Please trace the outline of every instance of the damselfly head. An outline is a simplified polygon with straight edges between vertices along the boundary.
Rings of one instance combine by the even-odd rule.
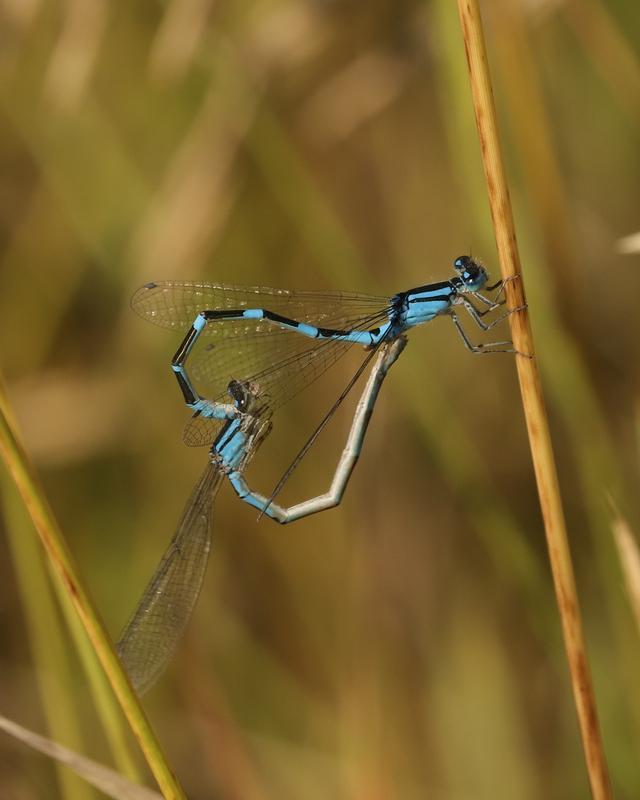
[[[488,279],[488,275],[485,269],[470,256],[463,255],[455,259],[453,264],[454,268],[460,277],[466,290],[472,292],[479,291],[484,286]]]
[[[259,384],[252,381],[240,381],[233,379],[228,383],[227,392],[233,400],[237,409],[244,414],[249,414],[257,417],[268,412],[270,416],[268,401],[268,395],[261,394]]]
[[[244,411],[251,396],[251,391],[248,383],[233,379],[228,383],[227,392],[233,400],[235,405],[240,411]]]

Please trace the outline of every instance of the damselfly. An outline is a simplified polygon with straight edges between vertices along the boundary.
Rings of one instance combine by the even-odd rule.
[[[226,390],[232,402],[219,405],[218,413],[228,415],[210,450],[208,465],[192,492],[174,536],[121,636],[117,650],[135,688],[142,694],[154,683],[172,656],[176,645],[190,618],[202,585],[211,543],[213,503],[223,477],[227,477],[238,495],[261,510],[269,508],[267,513],[282,522],[300,518],[338,504],[357,460],[380,388],[388,371],[403,350],[406,340],[400,337],[383,345],[356,409],[348,439],[329,491],[290,508],[283,508],[249,489],[242,473],[271,428],[271,409],[268,398],[256,382],[231,380]]]
[[[429,284],[385,298],[359,294],[234,287],[222,284],[183,282],[148,283],[135,294],[131,305],[141,316],[163,327],[189,331],[171,362],[186,403],[195,413],[185,430],[185,441],[191,445],[212,444],[209,464],[189,500],[172,541],[124,631],[117,648],[136,688],[144,692],[161,673],[190,617],[202,584],[210,545],[213,502],[223,476],[227,477],[240,498],[283,524],[338,505],[357,460],[381,385],[406,344],[406,330],[445,314],[451,318],[466,347],[473,353],[516,352],[509,341],[473,345],[461,326],[455,308],[462,307],[483,331],[489,331],[517,308],[506,312],[487,324],[482,317],[504,305],[502,281],[488,287],[486,270],[466,255],[453,262],[457,275],[450,280]],[[354,344],[362,345],[368,352],[362,364],[302,450],[292,467],[304,454],[375,355],[380,351],[355,412],[347,442],[328,492],[285,509],[273,501],[285,479],[268,498],[249,489],[243,471],[270,429],[272,412],[321,375]],[[194,375],[212,400],[198,393],[185,365],[201,334],[211,335],[213,341],[194,358]],[[482,308],[470,302],[474,296]]]
[[[237,413],[233,406],[222,402],[229,380],[235,376],[256,383],[267,396],[273,411],[320,376],[355,343],[369,351],[356,374],[305,445],[270,498],[275,497],[294,466],[306,452],[382,344],[394,341],[409,329],[440,316],[449,316],[468,350],[474,353],[515,352],[509,340],[474,345],[463,329],[456,309],[462,308],[479,328],[487,332],[519,308],[508,311],[487,323],[483,317],[504,304],[504,281],[488,286],[488,274],[480,264],[467,255],[454,260],[455,276],[448,280],[429,284],[387,297],[342,292],[296,291],[259,287],[248,288],[212,283],[166,281],[144,285],[133,297],[132,306],[139,315],[159,326],[188,331],[171,363],[187,406],[195,413],[185,429],[184,440],[188,445],[210,445],[224,419],[231,418]],[[203,394],[198,391],[185,365],[200,336],[209,336],[210,344],[194,355],[190,368]],[[283,523],[292,520],[278,516],[269,505],[262,511]],[[255,505],[253,492],[240,494],[243,500]]]

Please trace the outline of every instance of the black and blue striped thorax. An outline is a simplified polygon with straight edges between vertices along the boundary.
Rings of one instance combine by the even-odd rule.
[[[458,274],[450,280],[427,284],[395,295],[390,300],[390,323],[402,331],[414,326],[431,320],[440,314],[446,314],[461,294],[478,292],[486,283],[488,277],[484,268],[467,255],[455,259],[454,266]]]

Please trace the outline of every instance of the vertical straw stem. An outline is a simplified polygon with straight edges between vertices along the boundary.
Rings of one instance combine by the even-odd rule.
[[[152,772],[165,797],[177,800],[185,800],[185,795],[176,780],[136,695],[120,663],[104,624],[93,606],[88,594],[81,581],[75,564],[33,469],[19,440],[3,388],[0,384],[0,455],[13,479],[29,513],[52,566],[78,615],[132,730],[139,743]]]
[[[517,366],[525,416],[554,583],[592,795],[597,800],[606,800],[612,796],[610,782],[598,722],[594,692],[587,658],[575,581],[539,372],[535,357],[517,356]],[[518,278],[505,285],[510,308],[525,306],[525,296],[512,212],[498,135],[495,108],[491,86],[478,0],[457,0],[470,77],[474,108],[501,271],[504,279]],[[511,330],[515,348],[521,353],[534,354],[534,345],[528,315],[525,309],[510,316]]]

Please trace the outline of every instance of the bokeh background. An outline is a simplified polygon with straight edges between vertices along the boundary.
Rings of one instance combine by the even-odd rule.
[[[99,0],[2,0],[0,41],[0,324],[1,364],[13,406],[58,518],[105,621],[116,637],[166,545],[207,453],[182,446],[181,430],[188,417],[168,365],[180,337],[145,324],[129,310],[130,295],[144,281],[175,278],[388,294],[450,275],[452,258],[470,250],[496,274],[497,267],[454,0],[349,2],[168,0],[112,4]],[[581,798],[589,795],[511,356],[475,358],[464,349],[449,321],[440,320],[411,334],[410,345],[386,383],[359,466],[340,508],[285,528],[261,520],[225,487],[217,499],[214,550],[195,618],[167,673],[144,703],[190,798],[413,800]],[[639,359],[640,11],[636,0],[493,0],[482,5],[531,312],[550,411],[604,739],[618,799],[640,797],[640,638],[616,551],[612,497],[634,536],[638,534]],[[111,735],[53,595],[33,533],[7,479],[3,481],[0,551],[0,712],[98,760],[148,780],[135,746]],[[277,414],[273,433],[250,468],[251,483],[268,492],[358,363],[346,357],[329,375]],[[12,799],[98,797],[78,780],[3,735],[0,739],[0,796]],[[343,443],[355,395],[290,481],[283,499],[291,502],[325,489]]]

